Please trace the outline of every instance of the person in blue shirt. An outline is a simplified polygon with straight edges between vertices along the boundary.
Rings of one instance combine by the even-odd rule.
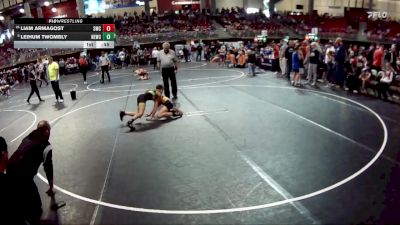
[[[304,59],[302,52],[299,45],[297,45],[292,55],[292,71],[294,74],[294,78],[292,82],[291,81],[292,85],[296,86],[300,86],[301,78],[300,70],[302,63],[302,62]]]

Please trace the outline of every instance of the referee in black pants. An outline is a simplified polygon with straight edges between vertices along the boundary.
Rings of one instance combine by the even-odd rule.
[[[157,64],[158,66],[161,70],[164,86],[164,93],[166,97],[170,98],[169,79],[171,82],[173,98],[177,100],[177,90],[176,73],[178,68],[177,65],[178,60],[173,50],[170,50],[170,43],[166,42],[162,44],[163,50],[159,52],[157,59]]]

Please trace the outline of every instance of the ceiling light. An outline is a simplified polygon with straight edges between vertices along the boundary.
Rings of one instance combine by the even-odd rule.
[[[45,1],[44,3],[44,7],[45,5],[46,7],[50,5],[51,4],[47,1]]]
[[[4,16],[0,16],[0,19],[1,21],[5,19],[5,17]]]
[[[57,10],[54,6],[51,10],[53,13],[57,12]]]
[[[24,13],[26,11],[22,8],[20,8],[19,11],[20,13]]]

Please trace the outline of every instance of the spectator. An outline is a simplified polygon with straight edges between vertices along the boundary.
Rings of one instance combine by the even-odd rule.
[[[200,42],[199,43],[196,49],[197,50],[196,61],[201,61],[202,59],[202,54],[203,48]]]
[[[286,75],[289,82],[290,82],[290,75],[292,71],[292,55],[295,50],[294,47],[294,43],[293,41],[289,41],[288,47],[286,48],[285,55],[286,63],[287,61],[286,68]]]
[[[396,46],[393,44],[390,49],[391,50],[387,52],[385,56],[385,62],[389,62],[392,66],[392,68],[396,68],[397,56],[398,58],[398,52],[396,50]]]
[[[360,73],[359,78],[361,81],[361,93],[367,93],[366,89],[366,85],[369,80],[371,76],[371,74],[369,70],[367,69],[369,68],[363,68],[361,74]]]
[[[183,53],[185,61],[186,62],[190,61],[189,60],[190,53],[188,49],[187,50],[187,46],[184,46],[182,52],[183,50]]]
[[[66,75],[66,69],[65,65],[66,67],[64,59],[61,58],[59,62],[60,70],[60,75],[62,76]]]
[[[281,40],[281,44],[279,52],[279,62],[281,74],[282,75],[286,74],[287,64],[285,56],[285,53],[288,46],[286,40]]]
[[[334,72],[333,74],[334,69],[333,64],[334,66],[334,59],[333,54],[335,53],[335,49],[333,43],[334,42],[329,41],[329,42],[326,46],[325,54],[323,59],[326,66],[326,76],[325,76],[327,83],[326,87],[331,87],[334,82]]]
[[[380,71],[382,69],[382,65],[383,61],[382,60],[384,56],[384,45],[380,45],[379,48],[374,51],[373,60],[373,64],[372,64],[374,69],[377,69],[375,70]]]
[[[314,86],[316,85],[317,77],[317,70],[318,66],[320,63],[319,59],[320,57],[320,51],[318,51],[317,46],[317,45],[314,41],[312,44],[311,42],[311,47],[308,53],[309,55],[308,75],[307,79],[309,83],[312,82],[311,85]]]
[[[335,42],[336,46],[335,63],[335,81],[337,85],[342,88],[344,87],[345,72],[344,69],[346,58],[346,51],[344,45],[343,47],[343,42],[341,38],[337,38]]]
[[[60,77],[59,74],[59,66],[57,62],[53,61],[53,58],[51,57],[48,58],[49,62],[48,70],[49,72],[49,76],[53,90],[55,94],[56,99],[55,102],[58,103],[58,102],[63,103],[64,101],[61,90],[60,91],[59,82]]]
[[[245,68],[246,64],[246,55],[245,55],[243,50],[240,50],[238,56],[237,54],[237,59],[238,65],[237,63],[237,68]]]
[[[46,70],[45,66],[46,67],[45,63],[43,59],[38,59],[37,64],[37,73],[40,83],[39,87],[41,87],[44,80],[46,84],[46,86],[48,86],[48,82],[46,78]]]
[[[301,66],[301,62],[304,60],[303,53],[299,45],[297,45],[294,49],[294,51],[292,55],[292,61],[291,59],[292,64],[291,69],[292,67],[292,72],[294,73],[294,77],[291,83],[292,83],[293,86],[300,87],[301,85],[301,75],[300,70]]]
[[[214,42],[212,41],[210,44],[210,49],[212,57],[216,54],[217,47],[216,46]]]
[[[155,71],[157,67],[157,59],[159,52],[157,48],[158,47],[154,47],[151,54],[152,56],[152,61],[151,59],[154,69]],[[185,56],[185,59],[187,63],[187,56]],[[186,49],[187,51],[186,47],[184,47],[184,51]]]
[[[372,69],[372,63],[374,59],[375,46],[372,44],[371,44],[368,50],[367,56],[367,60],[370,64],[371,65],[367,65],[370,66]]]
[[[0,78],[0,94],[3,95],[7,95],[5,96],[9,97],[11,96],[10,93],[11,86],[9,85],[5,79]]]
[[[233,68],[236,67],[237,63],[236,64],[236,59],[234,53],[234,51],[232,50],[230,50],[228,56],[229,63],[228,66],[229,68]]]
[[[83,76],[85,86],[87,83],[86,78],[87,80],[87,73],[89,69],[89,64],[87,59],[86,56],[82,55],[81,54],[79,61],[78,60],[79,66],[79,70],[82,74]]]
[[[178,67],[177,68],[177,63],[178,61],[174,51],[170,49],[170,45],[168,42],[164,42],[166,43],[163,43],[163,50],[159,52],[157,60],[158,64],[158,68],[162,69],[161,70],[163,80],[164,84],[164,93],[166,97],[170,98],[169,80],[171,82],[173,98],[176,99],[177,97],[177,89],[176,74]]]
[[[209,46],[206,46],[204,53],[204,56],[205,60],[209,62],[211,59],[212,55],[211,50]]]
[[[253,77],[256,76],[255,70],[256,66],[256,58],[255,53],[251,50],[247,50],[247,58],[248,68],[249,70],[248,75]]]
[[[394,68],[398,75],[399,73],[400,75],[400,57],[397,58],[396,67]]]
[[[385,69],[381,72],[382,76],[378,85],[378,98],[381,99],[382,94],[384,98],[384,101],[388,101],[387,91],[388,93],[390,83],[393,81],[394,71],[394,70],[389,62],[388,61],[385,65]]]
[[[223,44],[218,51],[219,55],[219,65],[225,66],[224,65],[226,61],[226,55],[227,53],[226,48]]]
[[[51,196],[54,195],[53,182],[52,148],[49,142],[50,132],[50,124],[46,121],[40,121],[36,129],[23,139],[20,145],[11,157],[7,166],[7,173],[13,192],[13,203],[15,203],[18,208],[18,218],[21,218],[25,220],[30,224],[38,224],[42,213],[42,205],[39,192],[34,181],[34,176],[38,173],[38,169],[41,163],[44,168],[49,185],[49,188],[47,194]]]
[[[272,43],[271,56],[271,61],[272,67],[271,71],[275,72],[275,74],[278,74],[279,70],[280,72],[279,59],[279,45],[275,43]]]
[[[122,51],[121,50],[118,54],[118,58],[120,62],[122,68],[124,65],[124,64],[126,56],[125,48],[123,48]]]
[[[110,69],[113,69],[115,61],[114,62],[115,55],[113,51],[112,51],[107,55],[109,64],[108,64]]]

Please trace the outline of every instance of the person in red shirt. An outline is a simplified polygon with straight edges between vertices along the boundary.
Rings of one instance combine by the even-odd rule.
[[[278,44],[274,43],[273,44],[273,55],[274,53],[273,62],[273,71],[277,74],[279,71],[280,73],[279,60],[279,56],[280,46]]]
[[[374,69],[377,69],[375,70],[380,71],[382,68],[382,63],[384,52],[384,45],[380,45],[378,49],[375,50],[373,57],[373,65]]]
[[[79,69],[83,76],[84,80],[84,84],[86,85],[87,83],[86,78],[87,80],[87,73],[89,69],[89,65],[87,60],[86,57],[87,56],[81,55],[79,61]]]

